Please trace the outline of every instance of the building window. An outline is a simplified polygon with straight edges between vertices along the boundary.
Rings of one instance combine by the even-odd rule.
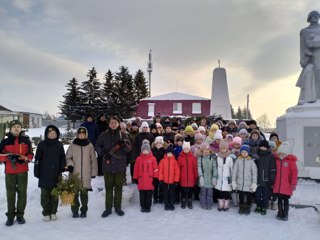
[[[148,103],[148,117],[154,117],[155,107],[155,103]]]
[[[192,114],[201,114],[201,103],[192,103]]]
[[[182,103],[173,103],[173,114],[182,114]]]

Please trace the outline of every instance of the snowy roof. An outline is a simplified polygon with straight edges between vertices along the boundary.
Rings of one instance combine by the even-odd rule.
[[[0,110],[6,110],[14,112],[29,113],[40,114],[39,112],[33,109],[23,106],[15,104],[11,102],[5,101],[7,100],[0,99]]]
[[[191,95],[178,92],[171,92],[173,93],[169,93],[161,95],[151,97],[142,99],[143,100],[211,100],[208,98],[197,96]]]

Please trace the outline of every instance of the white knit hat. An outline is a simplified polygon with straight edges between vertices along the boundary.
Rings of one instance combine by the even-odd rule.
[[[205,127],[201,126],[199,126],[198,130],[199,132],[203,131],[206,132],[206,131]]]
[[[223,139],[222,132],[221,130],[217,130],[214,136],[214,140],[219,140],[217,139],[222,140]]]
[[[287,142],[283,142],[279,147],[277,151],[279,153],[284,153],[285,155],[289,155],[291,152],[291,148],[289,143]]]
[[[158,136],[156,137],[154,143],[155,141],[155,144],[159,143],[164,144],[164,141],[163,136]]]
[[[141,128],[146,127],[150,128],[149,127],[149,126],[147,122],[145,121],[143,121],[141,125]]]
[[[182,149],[191,149],[190,142],[188,142],[184,141],[182,147]]]

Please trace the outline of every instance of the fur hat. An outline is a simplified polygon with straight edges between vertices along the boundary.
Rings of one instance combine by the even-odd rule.
[[[260,134],[260,132],[258,130],[254,129],[255,130],[252,130],[250,134],[251,134],[251,136],[255,134],[257,134],[259,138]]]
[[[250,147],[248,145],[244,144],[245,145],[242,145],[240,149],[240,154],[242,151],[246,151],[249,155],[250,151]]]
[[[163,136],[157,136],[155,139],[154,143],[157,144],[159,143],[164,144],[164,141]]]
[[[222,140],[223,139],[222,132],[221,130],[217,130],[214,136],[214,140],[219,140],[217,139]]]
[[[172,145],[169,145],[166,150],[166,152],[165,150],[166,154],[170,153],[174,154],[174,149]]]
[[[248,136],[248,131],[246,129],[242,129],[239,131],[239,135],[244,135]]]
[[[184,141],[182,147],[182,149],[191,149],[190,142],[188,142]]]
[[[196,133],[194,136],[194,138],[195,140],[200,139],[204,140],[204,136],[200,133]]]
[[[238,143],[240,146],[242,143],[242,139],[241,138],[237,136],[238,137],[234,137],[233,139],[233,143]]]
[[[259,147],[266,147],[268,150],[270,146],[269,145],[268,141],[264,140],[260,142]]]
[[[150,151],[150,144],[148,140],[146,139],[144,139],[141,146],[141,153],[146,150],[150,153],[151,149]]]
[[[289,155],[291,151],[291,148],[289,142],[283,142],[279,147],[277,150],[278,153],[284,153],[285,155]]]
[[[10,131],[11,129],[14,125],[20,125],[22,128],[22,123],[18,120],[12,120],[9,124]]]

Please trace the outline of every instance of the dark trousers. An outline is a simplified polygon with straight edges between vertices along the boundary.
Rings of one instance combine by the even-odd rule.
[[[58,198],[53,197],[51,193],[53,188],[41,188],[41,205],[43,209],[42,213],[44,217],[45,216],[48,216],[52,214],[56,214],[58,206],[59,200]]]
[[[268,186],[259,186],[256,191],[256,199],[257,207],[259,207],[263,209],[267,209],[269,200],[270,191],[270,187]]]
[[[181,187],[181,197],[182,201],[192,201],[192,192],[193,188],[191,187]]]
[[[155,182],[153,194],[154,200],[162,202],[163,200],[162,192],[160,187],[158,179],[155,178],[156,184]]]
[[[8,218],[13,219],[14,219],[15,215],[19,218],[23,217],[26,206],[27,200],[27,190],[28,178],[28,174],[29,173],[25,172],[24,173],[14,174],[6,174],[5,179],[6,183],[7,199],[7,212],[6,214]],[[17,195],[17,209],[16,206],[16,193]]]
[[[217,198],[220,199],[224,199],[226,200],[231,199],[231,192],[225,191],[220,191],[218,190],[217,194]]]
[[[175,188],[174,184],[169,184],[163,183],[162,186],[163,196],[163,200],[166,207],[168,207],[173,206],[175,198]]]
[[[81,214],[82,213],[87,213],[88,209],[88,190],[84,189],[75,194],[74,201],[74,205],[71,206],[71,212],[77,214],[78,212],[80,207]],[[80,202],[81,200],[81,209],[80,206]],[[80,201],[79,202],[79,198],[80,196]]]
[[[131,180],[133,183],[133,181],[134,167],[135,163],[130,163],[130,170]]]
[[[239,191],[239,202],[240,204],[244,204],[246,201],[247,205],[251,205],[252,199],[252,193],[250,192]]]
[[[193,187],[194,196],[194,200],[199,200],[200,191],[200,187],[197,185]]]
[[[140,203],[141,209],[149,209],[151,208],[152,198],[152,190],[139,190],[140,199]]]
[[[105,189],[106,193],[105,206],[106,210],[110,210],[110,212],[114,203],[114,208],[117,210],[121,210],[122,194],[122,190],[124,181],[125,173],[104,173]]]
[[[290,196],[288,195],[281,194],[277,194],[278,200],[278,213],[280,217],[286,217],[287,219],[288,215],[289,207],[289,202]]]
[[[97,161],[98,165],[98,176],[102,176],[103,175],[102,168],[103,156],[98,155]]]

